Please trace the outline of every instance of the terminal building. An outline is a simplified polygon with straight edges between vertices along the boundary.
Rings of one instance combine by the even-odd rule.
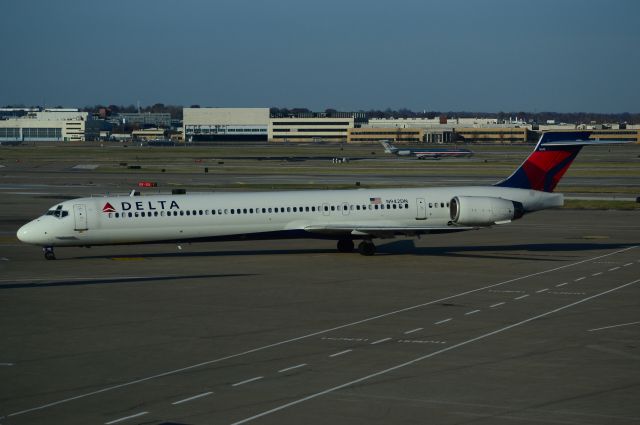
[[[282,118],[270,118],[268,128],[268,140],[271,142],[332,142],[347,142],[349,129],[354,129],[354,117],[347,117],[343,118],[335,117],[284,117]]]
[[[80,112],[76,109],[46,109],[42,111],[38,110],[32,110],[27,112],[14,118],[0,119],[0,142],[28,142],[51,141],[63,142],[64,141],[84,141],[87,128],[88,118],[88,112]]]
[[[522,143],[530,141],[535,141],[537,135],[526,128],[514,127],[498,127],[486,128],[459,128],[454,129],[459,141],[467,143],[501,143],[505,144]]]
[[[414,143],[419,143],[424,141],[425,134],[425,130],[421,128],[368,128],[363,127],[359,128],[348,128],[348,143],[380,142],[383,141],[395,142]]]
[[[110,121],[114,124],[118,125],[122,124],[133,125],[143,128],[153,127],[158,128],[170,128],[172,124],[172,121],[170,113],[162,113],[141,112],[137,113],[119,113],[111,117]]]
[[[269,127],[269,108],[183,108],[183,133],[185,142],[242,141],[266,141]]]

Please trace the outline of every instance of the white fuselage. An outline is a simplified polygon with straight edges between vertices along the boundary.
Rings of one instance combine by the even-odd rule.
[[[45,246],[80,246],[235,238],[240,237],[248,239],[305,237],[314,238],[328,236],[308,231],[315,226],[336,227],[349,227],[386,226],[396,228],[407,228],[418,224],[426,226],[446,226],[451,224],[449,204],[453,196],[493,197],[519,202],[529,212],[562,205],[562,195],[531,190],[486,186],[462,187],[292,191],[272,192],[246,192],[173,195],[118,196],[80,198],[63,202],[44,215],[22,227],[17,236],[24,242]],[[346,236],[358,238],[358,233],[347,231]],[[330,238],[335,239],[342,236],[333,234]]]

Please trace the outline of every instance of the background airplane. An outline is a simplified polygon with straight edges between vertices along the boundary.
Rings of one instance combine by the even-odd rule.
[[[415,157],[418,159],[437,159],[451,157],[472,157],[474,152],[468,149],[460,148],[417,148],[411,149],[407,148],[401,149],[396,147],[386,140],[381,142],[385,149],[385,153],[390,153],[399,156]]]

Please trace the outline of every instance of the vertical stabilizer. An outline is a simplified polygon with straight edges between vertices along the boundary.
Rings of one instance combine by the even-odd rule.
[[[540,138],[534,150],[518,169],[508,178],[496,184],[496,186],[538,190],[539,191],[552,192],[583,146],[608,143],[589,140],[590,132],[546,132]]]

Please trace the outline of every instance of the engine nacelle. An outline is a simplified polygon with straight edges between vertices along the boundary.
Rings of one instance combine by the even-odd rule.
[[[470,226],[489,226],[495,224],[500,224],[521,218],[524,214],[524,208],[522,203],[505,199],[492,197],[456,196],[450,200],[450,214],[451,222],[459,225]]]

